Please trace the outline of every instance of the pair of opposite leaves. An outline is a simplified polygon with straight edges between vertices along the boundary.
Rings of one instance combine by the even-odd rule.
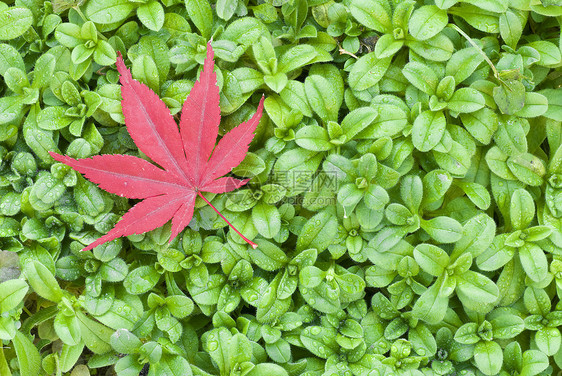
[[[88,250],[119,237],[146,232],[161,226],[172,219],[170,242],[187,226],[192,219],[196,197],[200,197],[208,204],[245,240],[253,247],[258,246],[240,234],[200,192],[225,193],[245,185],[249,179],[241,180],[230,177],[221,177],[228,173],[245,158],[263,109],[263,96],[256,112],[249,121],[242,123],[224,135],[215,147],[220,122],[219,91],[216,81],[212,48],[208,42],[207,54],[201,74],[183,105],[179,129],[164,102],[145,85],[133,79],[120,54],[116,63],[122,86],[122,108],[128,132],[139,149],[164,169],[159,168],[143,159],[128,155],[100,155],[78,160],[52,152],[49,153],[54,159],[73,168],[108,192],[134,199],[145,199],[129,209],[113,229],[83,249]]]

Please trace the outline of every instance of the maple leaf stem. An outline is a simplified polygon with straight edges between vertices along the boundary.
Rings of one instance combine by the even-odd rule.
[[[203,199],[224,221],[226,221],[229,226],[245,241],[250,245],[251,245],[253,249],[255,249],[259,246],[257,244],[248,239],[233,226],[216,208],[198,191],[197,193],[199,197]]]

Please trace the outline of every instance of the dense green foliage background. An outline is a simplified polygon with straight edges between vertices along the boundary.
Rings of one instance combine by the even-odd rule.
[[[103,0],[67,1],[15,0],[0,4],[0,375],[140,375],[371,375],[552,375],[562,367],[562,221],[562,65],[560,27],[562,4],[557,0],[265,0]],[[135,202],[108,194],[47,154],[51,150],[77,158],[116,153],[140,155],[124,125],[115,60],[119,50],[136,79],[150,86],[177,115],[200,70],[211,38],[221,90],[222,133],[250,117],[265,93],[265,112],[248,156],[232,174],[252,178],[247,187],[230,194],[207,196],[238,229],[260,246],[253,251],[201,200],[189,227],[169,244],[170,227],[115,240],[86,253],[79,250],[109,230]]]

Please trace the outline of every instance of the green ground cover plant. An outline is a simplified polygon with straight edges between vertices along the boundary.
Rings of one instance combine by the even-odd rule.
[[[555,0],[184,0],[8,0],[0,3],[0,376],[74,375],[392,376],[468,375],[535,376],[558,375],[562,366],[562,69],[561,38],[562,2]],[[126,128],[116,59],[120,52],[133,78],[157,93],[179,124],[183,104],[203,70],[209,41],[213,49],[221,115],[219,139],[255,114],[263,96],[263,114],[245,159],[226,176],[250,181],[229,193],[205,193],[195,200],[193,219],[177,236],[171,221],[148,232],[115,238],[86,252],[80,251],[109,232],[138,200],[108,193],[65,164],[55,161],[50,153],[81,159],[106,154],[123,154],[159,163],[140,151]],[[205,201],[210,203],[258,248],[253,249]]]

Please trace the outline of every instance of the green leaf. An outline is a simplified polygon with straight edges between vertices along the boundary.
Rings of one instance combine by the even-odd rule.
[[[454,50],[453,44],[449,38],[443,34],[438,34],[428,39],[423,41],[411,40],[407,40],[406,45],[412,50],[427,60],[440,62],[448,60],[451,56]]]
[[[532,197],[528,191],[524,189],[517,189],[512,195],[510,205],[510,216],[513,227],[520,230],[526,229],[531,222],[534,216],[535,212],[535,208],[534,201]]]
[[[444,29],[448,22],[448,16],[446,11],[433,5],[425,5],[415,10],[412,15],[408,23],[410,35],[419,40],[426,40],[436,35]]]
[[[274,91],[278,93],[282,91],[286,85],[288,81],[287,75],[286,74],[281,72],[277,72],[276,74],[272,75],[264,75],[264,82]]]
[[[126,356],[119,359],[116,363],[114,367],[115,371],[119,374],[122,374],[128,376],[135,376],[142,371],[143,365],[138,363],[136,359],[131,356]]]
[[[532,243],[525,243],[523,247],[519,248],[519,255],[522,267],[529,278],[536,282],[538,282],[546,278],[548,271],[548,262],[546,256],[543,251],[540,247]]]
[[[535,335],[535,342],[537,346],[544,354],[548,356],[552,356],[557,353],[560,348],[562,340],[562,336],[558,328],[553,328],[545,327],[538,330]]]
[[[254,43],[263,35],[268,35],[268,31],[264,24],[259,19],[252,17],[243,17],[230,23],[221,36],[221,38],[241,44],[247,47],[252,45]],[[196,3],[190,3],[188,7],[197,7]],[[208,9],[205,9],[203,13],[208,13]],[[198,10],[191,10],[196,14]],[[197,22],[204,22],[202,19]]]
[[[511,10],[507,10],[507,12],[501,14],[499,20],[499,24],[500,34],[505,43],[512,48],[516,47],[522,35],[523,27],[519,17]]]
[[[118,282],[123,280],[127,276],[128,270],[128,266],[125,261],[119,258],[114,258],[100,266],[99,273],[101,277],[104,281],[113,282]]]
[[[157,1],[150,1],[144,4],[137,8],[137,16],[144,26],[151,30],[155,31],[159,31],[162,27],[164,23],[165,17],[164,10],[161,4]]]
[[[510,172],[520,181],[525,184],[533,186],[541,186],[544,180],[542,179],[546,172],[546,168],[542,160],[530,153],[525,153],[520,155],[509,157],[507,164]]]
[[[422,269],[426,272],[436,277],[440,276],[444,272],[445,268],[449,265],[449,257],[445,251],[438,247],[430,244],[418,244],[414,249],[414,257]]]
[[[86,346],[95,354],[102,354],[111,350],[110,341],[111,336],[114,332],[113,330],[89,318],[79,311],[77,311],[76,316],[80,324],[80,327],[82,338]]]
[[[326,275],[326,273],[320,269],[314,266],[307,266],[301,270],[299,274],[299,278],[300,284],[298,285],[308,288],[314,288],[318,286],[324,279]]]
[[[331,210],[325,210],[312,217],[304,224],[298,237],[296,247],[297,251],[302,251],[306,249],[314,248],[319,252],[324,250],[331,244],[337,233],[338,222]]]
[[[151,266],[142,266],[133,270],[128,274],[123,283],[126,290],[131,294],[137,295],[142,294],[148,291],[155,286],[160,278],[160,274]]]
[[[525,103],[522,109],[516,112],[515,115],[525,118],[531,118],[540,116],[544,114],[548,109],[549,104],[547,98],[541,94],[532,92],[526,92],[525,95]]]
[[[396,40],[392,34],[383,34],[378,40],[375,46],[375,56],[380,59],[391,57],[397,52],[404,46],[404,40]]]
[[[487,189],[483,186],[477,183],[463,183],[459,184],[461,188],[467,196],[479,209],[484,210],[488,209],[491,203],[491,199],[490,194]]]
[[[43,88],[49,85],[55,70],[56,64],[56,58],[48,53],[43,55],[37,59],[34,71],[32,87],[35,88]]]
[[[287,189],[287,196],[293,196],[308,189],[311,182],[307,181],[311,177],[307,174],[312,174],[316,171],[322,160],[323,155],[316,152],[312,152],[301,148],[297,148],[283,153],[277,160],[274,169],[274,175],[280,176],[277,183]],[[300,182],[298,180],[301,176],[304,181]]]
[[[260,376],[264,375],[277,376],[287,376],[289,375],[287,371],[279,365],[271,363],[261,363],[252,368],[250,372],[245,375],[250,376]]]
[[[0,98],[0,124],[5,124],[13,121],[17,119],[20,114],[23,107],[23,103],[20,97],[16,96],[9,96]]]
[[[93,217],[98,215],[104,210],[104,198],[101,190],[96,185],[85,179],[79,178],[74,189],[74,198],[82,212]]]
[[[412,310],[412,314],[416,317],[431,324],[436,324],[442,321],[445,316],[449,299],[440,295],[439,290],[439,286],[434,283],[431,287],[424,291],[420,297],[416,301]]]
[[[548,356],[544,352],[536,350],[528,350],[523,353],[521,370],[521,374],[528,375],[536,375],[545,370],[549,365]]]
[[[7,312],[13,309],[20,304],[23,300],[28,290],[28,287],[24,280],[18,279],[13,279],[0,283],[0,312]]]
[[[357,187],[354,183],[350,183],[343,186],[339,189],[337,197],[338,201],[345,209],[351,212],[354,210],[356,206],[363,197],[363,192],[357,188]]]
[[[317,52],[312,46],[305,44],[292,47],[280,56],[278,60],[277,71],[280,72],[287,73],[293,71],[306,65],[313,59],[317,56]]]
[[[446,125],[446,120],[443,112],[423,111],[416,119],[412,128],[412,142],[417,149],[423,152],[427,152],[433,149],[441,140],[445,131]]]
[[[211,35],[212,28],[213,22],[213,16],[212,11],[210,5],[207,1],[203,0],[185,0],[185,5],[190,19],[200,32],[203,37],[207,40]]]
[[[83,342],[79,344],[74,346],[70,346],[63,343],[62,350],[60,356],[60,367],[63,372],[67,372],[71,370],[74,366],[78,360],[83,351],[84,346]]]
[[[0,43],[0,75],[4,75],[6,71],[10,68],[15,68],[25,71],[25,66],[22,58],[17,49],[12,46],[8,44]]]
[[[249,362],[251,359],[251,344],[249,340],[241,333],[236,333],[231,339],[229,345],[229,364],[240,364],[244,362]]]
[[[20,371],[22,375],[38,375],[41,367],[41,356],[39,352],[32,342],[25,335],[18,331],[12,341],[16,353]]]
[[[548,296],[547,292],[543,289],[531,287],[527,287],[524,294],[523,299],[524,304],[526,309],[533,315],[539,315],[544,317],[548,315],[552,307],[549,296]]]
[[[383,77],[390,65],[391,57],[384,58],[380,59],[376,57],[375,52],[371,52],[363,56],[356,61],[352,67],[348,77],[349,86],[354,90],[360,91],[368,89],[378,83]]]
[[[493,88],[493,97],[501,112],[508,115],[512,115],[523,108],[525,103],[525,87],[520,81],[514,80],[503,80],[498,87]]]
[[[385,0],[368,1],[364,0],[352,0],[349,6],[352,16],[360,23],[371,29],[375,30],[382,33],[389,32],[392,30],[391,14],[392,12],[391,7],[389,2]]]
[[[371,124],[378,118],[379,114],[376,110],[371,107],[360,107],[348,113],[342,121],[341,124],[341,128],[345,136],[346,140],[352,140],[360,132]]]
[[[111,45],[107,42],[103,40],[99,40],[97,45],[95,49],[93,54],[93,58],[95,62],[101,65],[110,65],[114,64],[117,56],[115,51]]]
[[[312,112],[306,96],[304,85],[301,81],[289,80],[287,84],[283,90],[279,94],[284,103],[292,103],[292,106],[296,108],[305,116],[312,117]]]
[[[441,205],[441,199],[445,196],[453,181],[453,177],[446,171],[437,169],[429,172],[423,177],[423,198],[422,207],[430,207],[434,204],[438,204]]]
[[[451,7],[457,3],[459,1],[457,0],[436,0],[435,3],[440,9],[447,9]]]
[[[513,314],[506,313],[498,316],[490,320],[493,328],[493,337],[497,339],[508,339],[513,338],[520,334],[525,328],[523,319],[520,317]]]
[[[329,327],[309,326],[302,330],[300,335],[300,339],[305,348],[318,357],[325,359],[334,354],[339,347],[335,341],[336,335],[335,329]]]
[[[10,40],[18,37],[26,32],[33,22],[33,14],[29,9],[22,7],[11,7],[0,11],[0,40]]]
[[[484,10],[471,4],[462,4],[455,9],[455,14],[457,14],[473,27],[483,32],[488,33],[499,33],[499,14],[489,11]]]
[[[74,48],[71,55],[72,62],[76,65],[89,61],[90,55],[91,57],[94,51],[94,48],[89,48],[84,45],[84,44],[80,44]]]
[[[258,248],[250,253],[250,256],[253,262],[262,269],[269,271],[274,271],[279,269],[283,267],[288,261],[287,257],[281,248],[274,244],[266,240],[261,239],[257,239],[254,241],[258,244]]]
[[[471,88],[461,88],[456,90],[452,97],[447,104],[448,109],[455,112],[460,113],[469,113],[477,111],[484,107],[485,103],[484,97],[480,92],[475,89]]]
[[[259,203],[252,208],[252,220],[256,229],[263,237],[268,238],[272,238],[279,233],[281,226],[281,217],[278,210],[275,206],[264,203]]]
[[[457,329],[454,335],[454,340],[459,343],[466,345],[470,345],[478,343],[480,339],[477,333],[478,331],[478,324],[473,322],[469,322],[462,325]]]
[[[497,13],[504,13],[508,8],[508,4],[500,0],[471,0],[469,1],[461,0],[479,8],[489,11]]]
[[[257,320],[262,323],[269,323],[273,322],[283,315],[289,308],[293,300],[289,297],[281,300],[278,296],[278,289],[282,274],[280,272],[272,281],[266,291],[260,296],[257,307],[256,316]]]
[[[113,333],[110,339],[110,343],[114,350],[124,354],[130,354],[136,351],[142,346],[142,342],[140,340],[136,335],[125,329],[119,329],[114,333]]]
[[[456,292],[464,307],[478,312],[487,312],[487,309],[486,305],[495,302],[499,295],[498,287],[488,278],[476,272],[470,270],[457,277],[457,281]]]
[[[134,78],[145,84],[155,92],[159,92],[160,90],[159,78],[158,69],[155,62],[150,56],[146,55],[142,55],[133,60],[133,63],[131,71]]]
[[[459,84],[471,76],[478,67],[484,60],[482,55],[474,46],[456,51],[447,62],[446,67],[445,74],[454,77],[456,83]]]
[[[551,42],[543,40],[540,40],[529,43],[528,45],[538,51],[540,55],[540,60],[536,64],[547,66],[557,65],[562,59],[562,55],[560,50],[558,46]]]
[[[305,80],[305,92],[309,103],[314,112],[326,123],[329,121],[336,121],[341,103],[341,98],[343,97],[343,93],[339,93],[338,88],[334,85],[325,77],[320,75],[315,74],[313,75],[309,75]]]
[[[494,136],[494,140],[497,146],[506,154],[510,156],[515,156],[527,152],[528,148],[526,134],[524,127],[524,122],[513,116],[500,116],[497,126],[497,130]]]
[[[67,316],[59,312],[56,316],[53,324],[55,331],[63,343],[72,346],[78,345],[81,340],[81,335],[79,323],[75,315]]]
[[[35,292],[42,297],[53,302],[57,303],[62,299],[63,293],[58,284],[58,283],[52,273],[43,264],[36,260],[31,260],[24,266],[24,271],[29,283]]]
[[[441,216],[428,220],[422,220],[421,226],[432,238],[441,243],[453,243],[459,240],[462,236],[462,227],[459,222],[454,219],[450,217]]]
[[[548,110],[542,115],[550,119],[562,121],[562,89],[546,89],[539,92],[546,97],[548,101]]]
[[[387,105],[383,104],[378,106],[379,110],[379,114],[384,114],[384,116],[379,116],[369,125],[355,136],[356,139],[371,138],[379,138],[387,136],[391,137],[394,136],[403,130],[408,124],[407,114],[404,110],[394,105]]]
[[[126,19],[131,12],[135,9],[135,4],[130,2],[127,0],[92,0],[87,2],[84,11],[89,20],[99,24],[112,24]]]
[[[435,72],[429,67],[421,63],[415,62],[408,62],[402,70],[402,74],[407,78],[410,83],[420,90],[430,95],[434,94],[438,84],[438,78]]]
[[[41,128],[45,130],[58,130],[66,127],[72,122],[72,118],[65,116],[66,108],[62,107],[48,107],[44,109],[38,114],[37,119],[37,125]]]
[[[236,0],[218,0],[216,6],[216,11],[218,16],[222,19],[227,21],[232,18],[238,6],[238,1]]]
[[[493,341],[481,341],[476,344],[474,351],[474,358],[476,365],[481,372],[489,376],[497,374],[500,370],[502,366],[503,362],[503,353],[500,345]]]
[[[330,141],[328,133],[324,128],[317,126],[306,126],[298,130],[295,136],[295,142],[300,146],[305,149],[313,151],[326,151],[331,150],[334,146]]]

